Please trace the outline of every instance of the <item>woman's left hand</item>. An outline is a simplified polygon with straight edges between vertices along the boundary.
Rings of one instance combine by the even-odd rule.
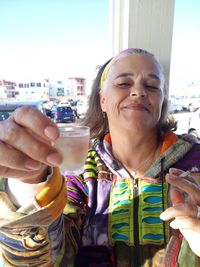
[[[172,185],[170,192],[171,201],[173,206],[166,209],[159,217],[163,220],[170,220],[174,219],[170,224],[171,227],[175,229],[179,229],[188,242],[193,252],[200,257],[200,196],[200,187],[197,182],[190,177],[188,172],[184,172],[175,168],[171,168],[166,176],[166,181]],[[184,196],[186,192],[187,197]]]

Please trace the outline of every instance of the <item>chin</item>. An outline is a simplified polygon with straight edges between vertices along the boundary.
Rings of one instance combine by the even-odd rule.
[[[143,132],[143,133],[148,131],[152,128],[148,126],[140,123],[141,124],[131,123],[127,123],[124,127],[121,125],[120,125],[122,130],[122,128],[123,128],[127,130],[129,130],[133,132],[133,131],[136,132]]]

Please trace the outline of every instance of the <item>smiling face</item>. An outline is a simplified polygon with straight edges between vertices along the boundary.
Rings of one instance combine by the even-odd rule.
[[[164,80],[162,72],[158,63],[151,55],[131,54],[116,60],[111,66],[108,72],[103,88],[100,93],[100,103],[103,112],[106,112],[110,130],[114,128],[141,131],[150,131],[155,130],[161,115],[161,110],[164,97]]]

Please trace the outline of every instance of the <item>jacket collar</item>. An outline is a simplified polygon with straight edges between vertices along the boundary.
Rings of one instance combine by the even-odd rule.
[[[145,177],[151,177],[155,178],[160,176],[161,170],[161,160],[163,163],[163,171],[167,171],[169,167],[173,165],[181,159],[192,148],[193,144],[198,142],[194,136],[189,135],[185,135],[179,136],[172,132],[166,134],[162,143],[160,156],[152,164],[145,174]],[[110,170],[117,175],[128,177],[129,175],[120,162],[115,159],[112,154],[112,143],[111,138],[109,133],[101,139],[96,139],[94,142],[94,147],[102,159]]]

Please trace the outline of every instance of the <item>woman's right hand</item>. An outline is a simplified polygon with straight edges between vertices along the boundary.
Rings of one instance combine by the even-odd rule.
[[[55,123],[44,115],[37,109],[25,106],[15,110],[7,120],[0,122],[0,176],[10,178],[17,178],[27,183],[36,183],[41,182],[43,178],[46,174],[47,166],[57,166],[62,162],[62,157],[55,148],[51,146],[51,141],[55,140],[59,135],[59,131]]]

